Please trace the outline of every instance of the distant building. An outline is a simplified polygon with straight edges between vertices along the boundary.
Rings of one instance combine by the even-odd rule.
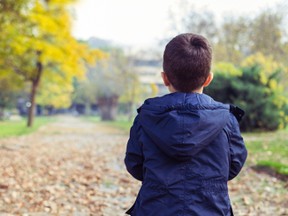
[[[162,95],[168,93],[167,89],[162,82],[161,73],[163,71],[162,66],[162,56],[159,51],[153,48],[148,48],[144,50],[135,49],[132,47],[123,46],[115,44],[111,41],[95,37],[91,37],[88,41],[89,46],[93,48],[105,49],[111,47],[118,47],[122,49],[130,58],[132,62],[132,66],[135,71],[139,76],[140,82],[145,86],[147,86],[147,90],[148,92],[147,97],[151,96],[152,90],[152,86],[156,86],[158,90],[158,95]]]
[[[162,61],[161,56],[157,53],[152,53],[148,51],[138,51],[133,57],[133,66],[135,70],[139,76],[140,82],[144,85],[149,86],[156,85],[158,90],[158,95],[162,95],[168,93],[167,89],[163,83],[161,76],[161,72],[163,71],[162,66]]]

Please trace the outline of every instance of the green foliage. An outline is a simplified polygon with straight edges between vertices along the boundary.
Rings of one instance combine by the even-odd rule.
[[[97,99],[103,97],[107,97],[107,98],[116,96],[117,97],[121,96],[126,90],[126,86],[130,84],[134,77],[134,75],[131,71],[131,69],[129,66],[128,58],[123,54],[122,50],[118,49],[114,49],[110,48],[106,53],[105,57],[98,61],[95,66],[89,66],[86,74],[86,78],[81,80],[77,79],[74,80],[74,85],[75,89],[74,94],[74,102],[81,103],[95,103]]]
[[[2,108],[6,108],[14,105],[15,103],[15,99],[19,93],[21,86],[23,89],[23,82],[20,81],[22,80],[17,79],[18,77],[13,78],[12,76],[6,76],[8,77],[4,77],[0,78],[0,107]]]
[[[218,101],[235,104],[245,110],[246,114],[241,123],[242,130],[246,131],[265,130],[274,130],[286,127],[288,120],[287,116],[288,114],[288,103],[287,99],[284,95],[283,89],[279,82],[279,75],[281,74],[281,70],[279,69],[275,71],[267,73],[260,65],[256,64],[253,66],[245,67],[241,68],[243,74],[239,75],[229,76],[225,73],[216,73],[214,76],[214,80],[210,86],[204,91]]]
[[[105,49],[106,54],[106,58],[99,60],[95,66],[89,66],[86,75],[86,79],[82,80],[76,79],[74,83],[75,89],[73,96],[74,103],[89,104],[98,104],[99,109],[102,119],[109,120],[115,119],[119,102],[124,103],[131,107],[139,100],[139,96],[143,91],[139,82],[139,78],[132,66],[132,62],[130,58],[124,54],[123,50],[111,47]]]
[[[131,63],[128,58],[124,54],[121,49],[111,49],[107,52],[109,52],[109,57],[98,62],[95,67],[91,67],[90,70],[89,78],[92,78],[95,92],[98,99],[103,97],[107,98],[113,96],[119,97],[124,94],[128,86],[136,79],[135,75],[132,71],[131,67]]]
[[[92,104],[96,103],[96,98],[93,91],[94,85],[92,81],[93,80],[87,79],[83,80],[79,80],[75,78],[73,83],[74,87],[74,91],[72,97],[72,99],[73,103],[78,104]]]

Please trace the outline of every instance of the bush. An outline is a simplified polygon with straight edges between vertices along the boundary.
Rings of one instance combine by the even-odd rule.
[[[214,80],[211,84],[205,91],[205,92],[216,100],[226,103],[234,104],[245,110],[246,113],[241,123],[241,127],[243,131],[268,130],[275,130],[280,128],[284,128],[287,124],[288,106],[287,99],[284,95],[283,87],[279,84],[281,71],[280,70],[276,70],[268,75],[262,69],[260,65],[256,64],[252,66],[241,68],[242,73],[240,74],[227,76],[227,73],[219,71],[215,73]]]

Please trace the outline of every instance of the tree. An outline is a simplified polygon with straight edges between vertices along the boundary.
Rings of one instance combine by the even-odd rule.
[[[218,41],[214,45],[214,54],[216,62],[221,61],[230,62],[239,66],[244,57],[250,54],[249,43],[250,43],[248,31],[249,27],[249,19],[242,17],[227,17],[221,25],[220,30],[218,36]]]
[[[283,22],[284,22],[285,15],[278,10],[276,11],[268,10],[261,13],[251,22],[250,27],[250,35],[249,39],[251,40],[251,49],[252,53],[260,52],[264,54],[265,56],[272,55],[275,60],[280,62],[284,60],[286,62],[285,54],[288,55],[285,53],[283,44],[284,34]]]
[[[254,17],[241,16],[239,17],[229,17],[224,20],[220,28],[219,41],[217,42],[215,52],[217,61],[229,61],[239,66],[242,60],[249,56],[259,52],[264,54],[264,56],[272,56],[274,60],[284,63],[287,61],[285,57],[288,53],[285,49],[287,46],[287,36],[285,36],[285,27],[287,23],[285,25],[285,18],[287,13],[276,7],[277,8],[272,8],[262,11]],[[221,56],[217,54],[221,52]]]
[[[85,106],[86,108],[88,105],[95,104],[96,102],[96,101],[94,89],[95,89],[94,85],[93,80],[87,78],[87,77],[83,80],[74,79],[74,87],[72,101],[73,105],[78,105],[80,104]],[[89,72],[88,70],[87,75]]]
[[[47,72],[43,77],[37,96],[37,104],[44,106],[51,106],[54,108],[66,108],[70,106],[71,104],[71,96],[73,92],[73,87],[71,79],[70,77],[68,81],[65,77],[59,76],[53,75],[55,76],[46,77]]]
[[[72,83],[73,77],[83,77],[85,73],[85,62],[92,62],[96,58],[101,56],[101,52],[90,52],[87,45],[79,43],[71,36],[71,18],[67,6],[75,1],[71,0],[48,0],[44,1],[36,0],[32,0],[25,3],[19,12],[25,22],[16,25],[14,31],[20,33],[12,35],[10,44],[6,44],[6,48],[10,53],[5,57],[3,66],[8,70],[11,70],[24,78],[25,81],[29,82],[31,86],[30,94],[31,108],[30,106],[27,125],[31,126],[33,122],[34,111],[36,102],[36,95],[39,89],[40,83],[43,78],[55,77],[62,77],[61,82],[57,83],[62,85]]]
[[[102,120],[114,120],[116,117],[117,108],[120,96],[124,94],[128,86],[131,86],[135,79],[135,75],[131,70],[131,64],[128,59],[124,54],[122,50],[116,49],[111,49],[109,52],[109,58],[101,61],[94,67],[90,68],[89,79],[94,81],[94,90],[97,101],[99,107]]]
[[[131,59],[123,53],[121,49],[109,47],[105,49],[107,56],[101,60],[99,60],[95,66],[89,67],[86,75],[86,79],[80,81],[76,79],[75,84],[74,100],[73,98],[74,103],[87,104],[97,104],[99,109],[102,120],[114,120],[116,117],[119,100],[123,103],[127,103],[130,109],[136,101],[141,91],[137,74],[135,72],[131,64]]]
[[[20,86],[21,88],[23,83],[21,80],[17,79],[19,77],[6,76],[4,77],[0,77],[0,120],[3,119],[4,115],[4,109],[8,107],[11,107],[14,102],[15,104],[16,98],[20,90]]]
[[[200,34],[208,38],[209,38],[209,40],[213,41],[218,38],[217,37],[217,33],[218,31],[216,23],[214,14],[212,12],[205,9],[197,9],[192,3],[187,0],[181,0],[177,6],[172,9],[170,13],[171,13],[170,18],[171,16],[172,24],[172,30],[177,33],[190,32]],[[179,14],[181,14],[181,16],[179,19]]]
[[[20,33],[24,31],[22,23],[26,22],[20,11],[26,9],[27,4],[28,0],[21,0],[17,1],[7,0],[0,0],[0,32],[1,30],[0,39],[0,118],[2,118],[4,113],[4,109],[10,106],[15,102],[15,98],[19,90],[24,84],[24,79],[18,76],[15,73],[12,67],[6,67],[7,56],[12,56],[12,52],[10,44],[15,36]]]
[[[125,81],[123,82],[127,83],[127,84],[124,91],[122,95],[120,96],[119,101],[120,102],[127,105],[128,119],[130,121],[133,119],[134,115],[135,105],[143,101],[143,93],[145,92],[145,88],[141,85],[138,74],[136,73],[136,69],[133,68],[133,72],[129,70],[129,71],[125,77]],[[152,89],[153,90],[154,90],[153,87],[155,88],[153,84]]]
[[[286,29],[287,23],[287,7],[272,7],[266,10],[260,11],[259,14],[247,16],[229,16],[222,19],[218,26],[214,18],[214,14],[206,9],[198,9],[186,0],[181,0],[178,7],[173,8],[171,17],[172,25],[172,31],[176,33],[185,32],[191,32],[201,34],[209,39],[213,47],[214,53],[214,58],[216,62],[222,61],[226,62],[230,62],[236,65],[240,66],[240,64],[245,58],[258,52],[262,52],[265,56],[272,55],[273,59],[286,65],[287,65],[286,57],[288,54],[288,33]]]

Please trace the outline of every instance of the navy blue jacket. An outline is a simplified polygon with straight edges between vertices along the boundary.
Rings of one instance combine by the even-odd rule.
[[[228,193],[227,182],[235,177],[240,171],[247,157],[247,152],[239,128],[237,120],[231,112],[229,106],[215,101],[210,97],[204,94],[175,92],[167,95],[146,100],[140,108],[130,132],[130,137],[128,141],[125,162],[128,172],[135,178],[142,181],[142,185],[130,214],[135,216],[219,216],[230,216],[230,202]]]

